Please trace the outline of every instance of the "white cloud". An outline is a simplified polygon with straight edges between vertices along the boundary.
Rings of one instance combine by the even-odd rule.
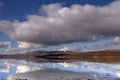
[[[65,67],[69,67],[76,68],[81,67],[73,63],[67,63],[63,62],[65,63],[57,63],[64,66]]]
[[[3,53],[3,51],[11,51],[15,49],[13,48],[11,42],[0,42],[0,47],[2,50],[0,53]]]
[[[18,53],[19,51],[19,53],[24,51],[20,49],[22,49],[23,48],[19,48],[19,49],[15,47],[13,47],[12,42],[0,42],[0,54],[15,54],[17,52]],[[27,49],[27,51],[28,51],[28,50]]]
[[[108,5],[102,7],[98,6],[95,6],[87,4],[83,6],[81,5],[75,4],[69,7],[64,7],[59,4],[54,4],[46,5],[42,6],[42,12],[44,12],[44,15],[29,15],[27,16],[27,20],[23,22],[15,21],[17,22],[4,21],[0,21],[0,31],[2,31],[8,35],[13,39],[19,41],[34,43],[38,43],[42,45],[56,45],[60,44],[67,43],[82,41],[91,41],[99,39],[104,37],[115,36],[119,36],[120,32],[120,26],[119,28],[120,22],[120,14],[119,16],[120,10],[120,1],[116,1]]]
[[[17,68],[15,72],[17,73],[21,73],[31,71],[44,69],[45,68],[43,64],[34,63],[25,61],[22,61],[18,60],[20,61],[12,60],[7,60],[3,59],[5,60],[0,60],[1,65],[0,66],[0,72],[6,72],[7,73],[12,72],[11,68],[14,67],[16,67]]]
[[[17,66],[17,70],[16,73],[27,72],[25,71],[30,71],[30,67],[28,66],[23,65],[21,66]]]
[[[65,47],[59,50],[62,51],[76,51],[74,52],[78,51],[81,51],[81,47],[77,46],[63,46]]]
[[[98,44],[87,47],[87,46],[82,49],[81,51],[93,51],[106,50],[119,50],[120,48],[120,37],[118,36],[114,38],[111,42],[103,43]]]
[[[10,66],[0,66],[0,72],[2,72],[9,73],[10,69]]]
[[[25,72],[37,70],[44,69],[44,67],[40,67],[39,65],[39,67],[35,66],[25,65],[18,65],[17,68],[16,73],[24,73]]]
[[[39,49],[45,46],[42,45],[33,43],[23,42],[19,42],[18,40],[17,44],[18,42],[18,48],[23,49],[30,49],[39,48]]]
[[[115,44],[120,44],[120,37],[118,35],[112,42]]]
[[[12,46],[10,42],[0,42],[0,48],[1,48],[4,47],[2,48],[6,47],[11,48]]]
[[[0,42],[0,54],[14,54],[19,53],[20,54],[25,53],[29,51],[32,51],[34,49],[43,50],[45,46],[38,44],[33,43],[23,42],[18,41],[17,43],[18,47],[14,47],[12,46],[12,42]]]

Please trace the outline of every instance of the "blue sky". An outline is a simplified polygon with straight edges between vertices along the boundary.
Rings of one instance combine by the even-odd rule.
[[[0,16],[0,20],[18,20],[22,21],[26,19],[24,18],[29,14],[38,14],[38,10],[40,7],[41,6],[45,4],[48,5],[46,4],[57,3],[61,3],[65,5],[63,6],[70,6],[74,4],[79,4],[81,5],[90,4],[98,6],[103,6],[108,4],[114,1],[115,0],[41,0],[43,1],[39,0],[24,0],[20,1],[12,0],[1,0],[2,3],[3,1],[4,7],[2,7],[2,10],[0,14],[1,18]]]
[[[39,0],[23,0],[19,1],[15,0],[2,0],[0,1],[3,5],[0,8],[0,20],[1,22],[5,20],[6,21],[10,22],[10,24],[17,20],[17,21],[21,23],[23,22],[27,22],[28,20],[27,16],[28,17],[30,15],[35,15],[42,16],[44,15],[40,13],[41,9],[41,6],[46,5],[53,4],[57,3],[62,4],[62,8],[67,7],[69,8],[70,7],[73,5],[77,4],[83,6],[89,4],[90,6],[101,7],[105,6],[113,2],[115,2],[115,0],[41,0],[43,1]],[[70,41],[70,43],[72,42],[72,44],[66,45],[68,46],[72,46],[76,45],[81,46],[86,46],[95,44],[99,44],[112,41],[116,35],[117,34],[119,33],[115,33],[115,35],[113,35],[114,33],[112,35],[107,33],[103,31],[103,36],[104,34],[105,33],[105,37],[98,39],[98,41],[93,40],[91,43],[91,40],[82,40]],[[12,38],[10,37],[12,36],[7,33],[1,30],[0,31],[0,42],[8,42],[10,41],[16,48],[17,46],[17,41],[25,41],[27,40],[21,39]],[[63,41],[61,41],[59,45],[60,48],[64,46],[69,43],[69,41],[67,40],[68,42],[66,43]],[[58,44],[53,42],[52,43],[47,42],[41,41],[40,45],[43,42],[48,45],[48,44],[49,43],[49,45],[56,44]],[[30,41],[28,39],[28,42],[33,42],[34,44],[34,41]],[[13,32],[12,34],[17,34]],[[39,41],[36,43],[39,44]],[[50,49],[50,47],[46,48],[49,49]],[[106,38],[106,34],[108,34],[107,36]],[[63,45],[60,44],[65,44]],[[1,25],[0,27],[1,29]],[[98,34],[97,36],[99,36]],[[62,39],[64,40],[64,38]],[[101,35],[100,36],[101,38]]]

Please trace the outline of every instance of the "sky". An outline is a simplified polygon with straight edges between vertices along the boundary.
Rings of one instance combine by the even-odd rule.
[[[20,1],[12,0],[1,0],[1,4],[3,5],[2,8],[2,10],[0,14],[1,15],[0,20],[13,20],[11,21],[17,20],[24,21],[27,15],[30,14],[38,14],[38,9],[39,11],[40,6],[49,4],[58,3],[65,5],[63,6],[68,6],[68,7],[74,4],[78,4],[82,5],[89,4],[99,6],[103,6],[108,4],[112,2],[113,1],[115,0],[103,0],[105,1],[101,0],[41,0],[43,1],[39,0],[41,1],[37,0],[24,0]]]
[[[120,49],[120,36],[119,38],[120,30],[120,14],[119,16],[120,10],[120,1],[118,0],[0,0],[0,54],[7,52],[10,54],[10,52],[15,51],[21,52],[20,50],[26,49],[28,50],[32,49],[39,50],[37,49],[44,50],[59,50],[66,51],[64,50],[79,51],[90,51],[94,50],[115,49]],[[4,74],[0,73],[0,75],[4,75],[3,78],[9,75],[9,73]],[[30,69],[28,68],[28,66],[27,68],[22,70]],[[13,71],[12,69],[11,73],[15,73]]]
[[[20,49],[37,49],[52,50],[56,50],[56,46],[59,50],[70,50],[72,49],[73,51],[77,50],[79,51],[85,48],[84,50],[88,50],[101,48],[101,44],[106,47],[110,49],[109,46],[116,46],[118,47],[120,43],[120,36],[119,38],[120,30],[120,22],[119,24],[120,19],[119,12],[120,12],[119,7],[120,9],[120,1],[118,0],[41,0],[23,0],[19,1],[15,0],[0,0],[0,50],[3,51],[3,49],[7,49],[4,51],[10,51]],[[117,40],[117,46],[116,44],[115,40],[116,42]],[[94,48],[97,46],[99,48]]]

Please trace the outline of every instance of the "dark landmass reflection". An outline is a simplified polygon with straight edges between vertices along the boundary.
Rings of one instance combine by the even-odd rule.
[[[101,51],[85,52],[79,52],[65,51],[66,52],[62,51],[36,51],[30,52],[23,54],[18,54],[4,55],[0,55],[0,59],[9,59],[24,60],[38,63],[43,62],[74,62],[78,61],[80,62],[84,61],[89,62],[93,62],[108,63],[120,63],[120,50],[107,50],[105,51]]]

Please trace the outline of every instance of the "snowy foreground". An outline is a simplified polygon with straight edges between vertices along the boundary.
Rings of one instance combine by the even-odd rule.
[[[30,72],[20,73],[18,73],[11,75],[6,79],[9,80],[120,80],[120,78],[115,78],[110,76],[109,74],[103,75],[97,73],[91,72],[78,72],[80,73],[63,70],[55,69],[41,69],[43,70],[38,70]]]

